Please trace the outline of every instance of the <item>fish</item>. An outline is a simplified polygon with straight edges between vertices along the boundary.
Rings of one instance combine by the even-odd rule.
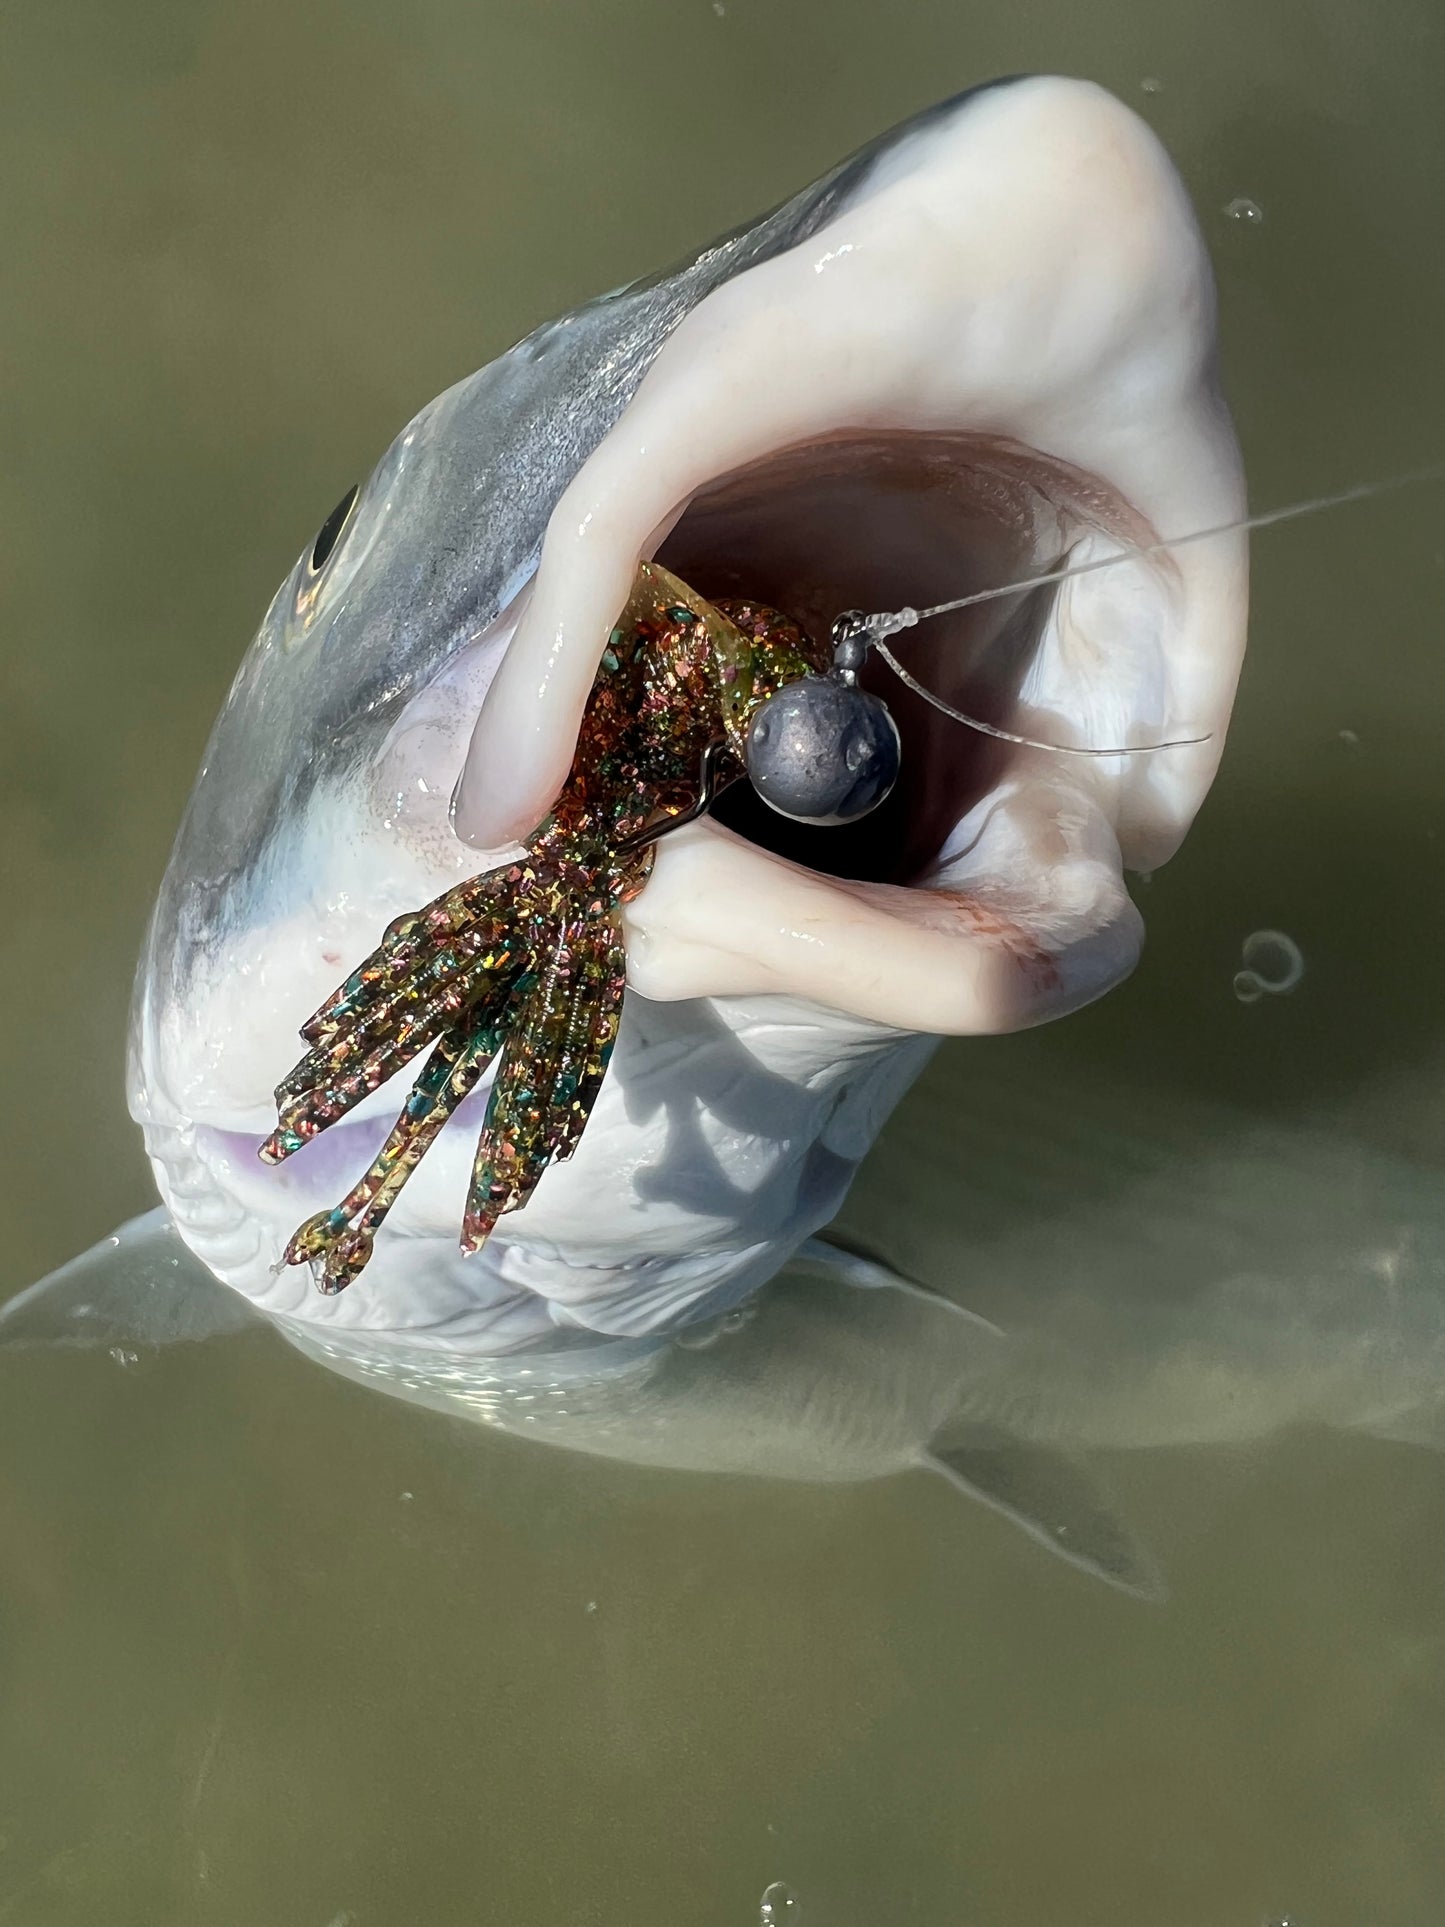
[[[605,1373],[619,1345],[655,1362],[747,1306],[836,1217],[859,1163],[943,1036],[994,1035],[1066,1017],[1126,979],[1144,940],[1124,872],[1157,869],[1181,845],[1221,758],[1244,648],[1248,566],[1242,529],[1166,553],[1161,540],[1244,516],[1243,464],[1218,380],[1211,264],[1183,184],[1152,130],[1102,87],[1032,75],[970,88],[883,134],[789,201],[673,268],[549,322],[423,409],[308,543],[273,598],[216,723],[161,887],[138,971],[126,1082],[174,1239],[241,1301],[339,1361],[351,1348],[458,1370]],[[886,803],[853,826],[790,823],[739,783],[706,815],[660,840],[644,887],[620,907],[627,984],[612,1056],[581,1139],[469,1256],[456,1236],[489,1087],[480,1077],[414,1171],[356,1284],[326,1296],[284,1258],[295,1227],[337,1200],[372,1165],[407,1094],[403,1069],[277,1166],[261,1161],[303,1025],[399,916],[519,857],[565,781],[597,664],[641,563],[663,567],[706,600],[767,603],[818,641],[841,611],[921,605],[1107,557],[1115,565],[937,618],[896,643],[915,678],[993,727],[1083,750],[1191,739],[1158,755],[1069,757],[968,731],[869,664],[862,681],[887,697],[900,733],[902,772]]]
[[[127,1089],[164,1200],[184,1240],[225,1281],[270,1310],[506,1352],[547,1340],[653,1334],[739,1305],[837,1211],[859,1160],[942,1034],[1003,1032],[1067,1014],[1127,977],[1143,940],[1123,869],[1158,866],[1182,840],[1221,754],[1244,642],[1247,542],[1237,533],[1166,556],[1134,553],[1142,540],[1227,521],[1244,507],[1238,447],[1215,379],[1213,291],[1207,254],[1176,170],[1146,124],[1099,87],[1045,76],[977,88],[905,122],[777,210],[675,270],[553,321],[422,411],[301,555],[274,598],[221,710],[162,885],[138,975]],[[741,791],[660,843],[647,885],[623,910],[628,991],[610,1067],[580,1145],[470,1257],[456,1237],[487,1086],[464,1100],[397,1202],[359,1288],[323,1304],[303,1271],[278,1267],[293,1231],[365,1172],[402,1105],[404,1072],[276,1169],[259,1161],[303,1024],[396,917],[519,852],[514,842],[481,851],[458,836],[475,770],[472,728],[508,706],[507,740],[485,765],[528,826],[542,820],[575,742],[576,715],[546,679],[503,684],[544,610],[586,593],[591,676],[641,560],[650,556],[704,596],[764,599],[816,634],[838,612],[1006,582],[1062,555],[1121,557],[1118,567],[936,622],[907,645],[911,668],[947,698],[1019,732],[1099,745],[1208,734],[1209,742],[1148,758],[1077,761],[978,737],[895,689],[904,767],[888,802],[851,829],[794,826]]]

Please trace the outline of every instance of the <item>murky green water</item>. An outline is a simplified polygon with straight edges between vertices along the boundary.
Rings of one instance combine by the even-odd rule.
[[[121,1370],[105,1355],[8,1364],[0,1407],[0,1920],[24,1927],[471,1927],[751,1927],[769,1882],[787,1881],[808,1927],[1261,1927],[1430,1927],[1445,1911],[1445,1457],[1321,1429],[1231,1448],[1117,1453],[1106,1468],[1128,1518],[1170,1571],[1172,1602],[1151,1610],[1092,1585],[923,1477],[832,1490],[653,1475],[479,1436],[327,1377],[261,1334]],[[668,259],[812,178],[841,152],[942,93],[992,73],[1045,68],[1097,77],[1142,109],[1180,157],[1218,256],[1229,386],[1260,505],[1400,470],[1445,452],[1441,364],[1444,20],[1428,3],[964,6],[953,0],[559,0],[546,4],[99,4],[13,9],[0,29],[0,478],[4,797],[4,1289],[17,1289],[151,1200],[119,1082],[131,961],[206,729],[273,585],[327,508],[417,406],[549,313]],[[858,1183],[847,1218],[875,1246],[946,1285],[963,1207],[948,1180],[950,1131],[1018,1077],[1089,1074],[1133,1096],[1143,1119],[1202,1098],[1288,1124],[1328,1112],[1369,1145],[1445,1162],[1441,982],[1441,506],[1436,488],[1261,536],[1251,654],[1221,782],[1181,858],[1143,890],[1151,946],[1137,979],[1102,1007],[1040,1037],[945,1049]],[[1294,997],[1242,1007],[1229,988],[1247,932],[1285,929],[1309,965]],[[1259,203],[1262,224],[1223,216],[1234,196]]]

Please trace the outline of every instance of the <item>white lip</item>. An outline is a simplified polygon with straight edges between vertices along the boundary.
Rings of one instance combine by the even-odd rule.
[[[898,1028],[939,1034],[983,1034],[1019,1028],[1093,1000],[1133,967],[1143,929],[1122,882],[1116,841],[1089,794],[1047,772],[1007,783],[962,831],[963,849],[930,877],[928,887],[835,882],[760,850],[712,824],[692,825],[662,843],[650,884],[626,909],[630,985],[662,1001],[695,996],[741,996],[763,991],[802,996],[855,1017]]]
[[[1213,379],[1213,293],[1208,261],[1181,183],[1151,131],[1111,96],[1089,84],[1044,77],[999,89],[918,130],[883,156],[861,197],[811,240],[717,288],[677,326],[618,423],[576,475],[550,519],[533,594],[477,722],[457,796],[456,827],[474,845],[496,846],[540,821],[565,775],[603,637],[625,600],[637,562],[707,485],[782,451],[851,434],[941,434],[1006,444],[1078,473],[1125,515],[1138,542],[1228,522],[1245,512],[1238,448]],[[912,1028],[974,1032],[1035,1021],[1100,990],[1130,967],[1139,935],[1119,878],[1123,865],[1155,866],[1175,850],[1207,790],[1221,752],[1246,634],[1246,539],[1234,534],[1062,586],[1011,723],[1078,742],[1143,742],[1208,734],[1203,746],[1088,764],[1029,753],[1012,759],[1008,792],[980,822],[981,839],[922,882],[934,891],[973,893],[975,915],[944,911],[920,892],[834,884],[706,826],[663,846],[654,879],[631,912],[631,982],[653,996],[783,990]],[[1083,943],[1079,969],[1062,953]]]

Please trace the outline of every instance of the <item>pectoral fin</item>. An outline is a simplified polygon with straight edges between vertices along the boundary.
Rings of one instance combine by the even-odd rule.
[[[1038,1447],[991,1428],[952,1430],[931,1444],[921,1463],[970,1496],[1003,1515],[1042,1545],[1081,1570],[1139,1598],[1157,1602],[1167,1597],[1167,1586],[1155,1561],[1114,1513],[1096,1480],[1086,1469],[1061,1453]]]
[[[152,1347],[203,1340],[267,1322],[239,1293],[218,1282],[186,1248],[162,1208],[135,1219],[0,1307],[0,1347],[17,1349],[88,1348],[136,1345]]]
[[[990,1320],[923,1284],[908,1278],[879,1262],[839,1245],[824,1237],[813,1237],[804,1241],[792,1255],[791,1264],[819,1271],[860,1289],[893,1290],[950,1314],[995,1337],[1004,1338],[1002,1330]]]

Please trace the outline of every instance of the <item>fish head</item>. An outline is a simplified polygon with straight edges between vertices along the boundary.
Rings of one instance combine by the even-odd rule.
[[[426,406],[307,546],[272,601],[214,729],[154,914],[137,988],[129,1095],[178,1228],[216,1273],[277,1312],[486,1348],[533,1341],[538,1325],[629,1337],[747,1292],[838,1205],[852,1169],[938,1034],[996,1033],[1067,1013],[1129,974],[1143,936],[1123,875],[1172,854],[1207,791],[1222,749],[1245,634],[1245,541],[1239,533],[1161,554],[1158,539],[1237,519],[1245,506],[1237,445],[1215,381],[1212,277],[1186,194],[1153,133],[1101,88],[1039,77],[980,88],[905,122],[782,207],[673,270],[563,316]],[[626,907],[629,1002],[612,1068],[580,1147],[470,1260],[455,1245],[484,1088],[465,1102],[407,1186],[362,1283],[334,1301],[276,1263],[292,1230],[361,1175],[406,1094],[396,1079],[276,1170],[255,1155],[275,1121],[272,1091],[299,1055],[298,1028],[396,916],[507,856],[546,813],[570,762],[586,692],[641,561],[653,560],[709,600],[766,603],[794,620],[816,658],[840,610],[925,606],[1088,560],[1116,565],[936,618],[894,645],[914,678],[956,708],[1009,732],[1089,749],[1205,738],[1155,755],[1061,756],[967,730],[869,662],[861,680],[888,700],[902,740],[901,777],[881,808],[843,828],[788,822],[739,782],[708,817],[663,838],[648,885]],[[798,664],[759,654],[759,688]]]

